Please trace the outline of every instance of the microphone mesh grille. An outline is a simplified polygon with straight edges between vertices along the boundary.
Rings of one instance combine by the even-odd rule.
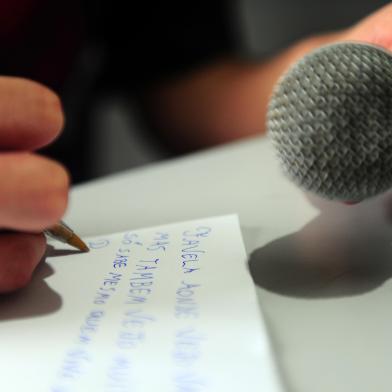
[[[392,186],[392,63],[390,54],[378,47],[357,43],[341,43],[321,48],[306,56],[293,66],[282,78],[277,85],[269,106],[267,125],[285,172],[296,183],[303,188],[330,199],[358,201],[384,191]]]

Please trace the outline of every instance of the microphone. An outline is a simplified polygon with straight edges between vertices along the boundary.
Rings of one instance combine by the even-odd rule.
[[[382,48],[367,44],[348,42],[324,46],[305,56],[290,68],[276,85],[269,105],[267,117],[267,128],[275,146],[284,171],[290,179],[303,189],[313,192],[328,199],[355,202],[374,196],[392,187],[392,55]]]

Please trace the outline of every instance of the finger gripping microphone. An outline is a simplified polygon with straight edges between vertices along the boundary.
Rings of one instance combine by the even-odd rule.
[[[326,198],[347,201],[359,201],[385,191],[392,186],[392,57],[387,51],[371,45],[356,43],[340,43],[319,48],[296,63],[278,82],[270,102],[267,119],[267,127],[277,151],[285,173],[299,186]]]

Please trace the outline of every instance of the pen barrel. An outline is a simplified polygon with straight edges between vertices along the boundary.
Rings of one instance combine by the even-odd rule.
[[[89,247],[75,234],[73,230],[68,227],[64,222],[61,221],[53,227],[52,227],[44,231],[45,234],[55,239],[72,246],[83,252],[89,252]]]
[[[44,233],[55,239],[59,240],[66,243],[74,236],[74,232],[66,225],[62,222],[60,222],[54,226],[49,229],[45,230]]]

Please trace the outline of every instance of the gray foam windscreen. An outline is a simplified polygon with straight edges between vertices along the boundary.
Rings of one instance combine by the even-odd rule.
[[[392,56],[378,47],[357,43],[340,43],[320,48],[300,60],[278,82],[269,105],[267,127],[276,147],[285,172],[299,186],[329,199],[336,199],[348,201],[359,201],[385,191],[392,186]]]

